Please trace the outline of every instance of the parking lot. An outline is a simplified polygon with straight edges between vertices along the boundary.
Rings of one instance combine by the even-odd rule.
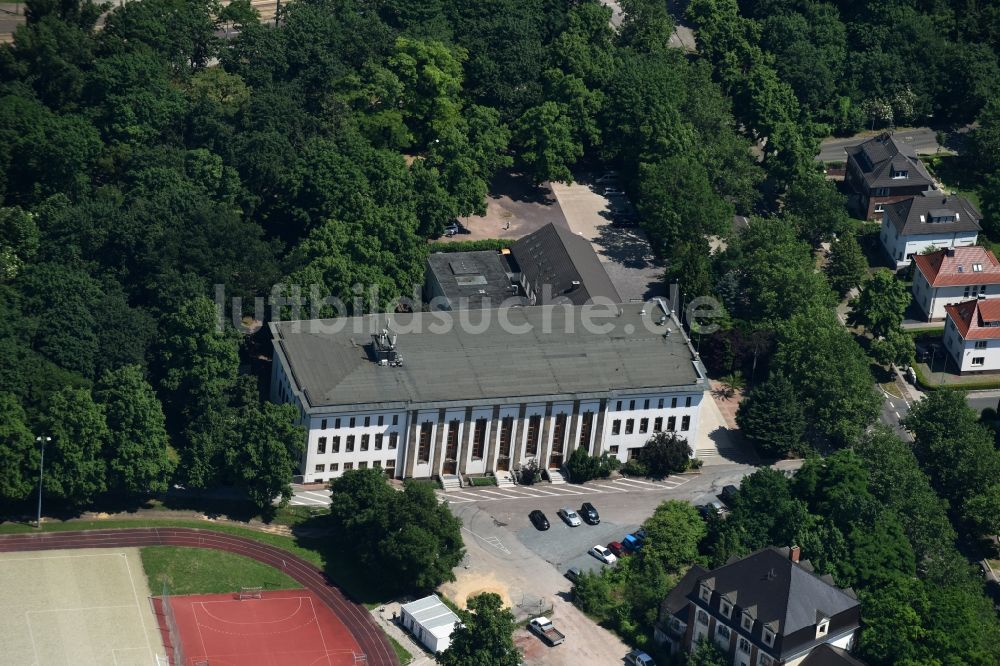
[[[674,489],[690,481],[692,476],[672,476],[660,481],[653,481],[634,479],[621,479],[593,481],[583,485],[554,485],[545,483],[528,486],[518,486],[506,488],[490,487],[467,488],[459,491],[439,492],[440,498],[453,504],[460,504],[470,502],[485,502],[503,500],[515,500],[539,498],[565,498],[568,503],[592,501],[582,496],[629,492],[648,492]]]

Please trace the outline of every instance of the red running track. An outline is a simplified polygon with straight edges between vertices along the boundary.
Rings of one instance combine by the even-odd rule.
[[[0,552],[93,548],[114,548],[156,546],[176,546],[214,549],[242,555],[279,569],[317,596],[344,624],[367,657],[367,663],[382,666],[399,666],[399,661],[387,638],[366,609],[362,605],[349,601],[340,590],[328,580],[321,570],[304,560],[280,548],[246,538],[209,530],[168,527],[164,528],[133,528],[6,535],[0,536]]]

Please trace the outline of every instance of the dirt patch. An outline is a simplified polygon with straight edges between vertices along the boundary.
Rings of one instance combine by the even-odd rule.
[[[497,594],[501,597],[504,605],[508,607],[512,605],[508,586],[497,578],[494,573],[477,573],[467,570],[457,571],[455,582],[447,583],[441,587],[441,592],[459,606],[465,607],[468,598],[481,593],[489,592]]]

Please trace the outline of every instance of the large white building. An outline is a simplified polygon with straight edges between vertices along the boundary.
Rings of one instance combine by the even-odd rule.
[[[943,339],[950,356],[960,373],[996,371],[1000,369],[1000,299],[980,299],[946,306],[947,317]]]
[[[926,254],[919,254],[914,257],[915,271],[912,288],[914,300],[923,310],[929,320],[939,320],[945,317],[945,306],[977,298],[995,298],[1000,296],[1000,263],[992,252],[980,246],[973,246],[941,250]]]
[[[929,190],[906,199],[885,205],[880,234],[881,242],[886,252],[899,269],[908,265],[912,257],[933,248],[942,249],[975,245],[978,237],[980,214],[968,200],[960,196],[945,194],[938,190]]]
[[[624,461],[634,456],[656,431],[676,431],[693,445],[697,442],[701,401],[708,387],[705,372],[678,323],[663,304],[561,305],[383,315],[336,319],[271,323],[274,351],[271,400],[297,406],[308,431],[300,481],[324,482],[350,469],[378,467],[396,479],[492,473],[512,470],[534,459],[541,468],[558,469],[577,446],[595,455],[609,452]]]

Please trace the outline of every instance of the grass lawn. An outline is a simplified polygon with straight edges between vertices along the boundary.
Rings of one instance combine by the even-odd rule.
[[[923,159],[929,169],[941,182],[945,189],[953,191],[969,199],[977,209],[981,210],[978,189],[982,185],[969,165],[969,159],[961,156],[947,155],[936,155]]]
[[[413,656],[396,640],[391,636],[387,636],[402,666],[405,666],[413,661]]]
[[[386,585],[390,582],[379,579],[377,574],[365,569],[335,537],[297,538],[264,532],[252,529],[207,521],[173,519],[115,520],[77,520],[44,522],[42,532],[102,529],[116,529],[150,527],[184,527],[211,530],[241,536],[279,547],[299,556],[320,568],[350,597],[370,608],[383,604],[392,597]],[[0,534],[29,533],[36,531],[32,526],[21,523],[0,523]]]
[[[210,549],[164,546],[153,546],[139,549],[151,592],[158,594],[162,591],[164,575],[168,582],[170,593],[180,595],[237,592],[243,587],[262,586],[265,590],[301,588],[300,584],[276,569],[240,555]]]

